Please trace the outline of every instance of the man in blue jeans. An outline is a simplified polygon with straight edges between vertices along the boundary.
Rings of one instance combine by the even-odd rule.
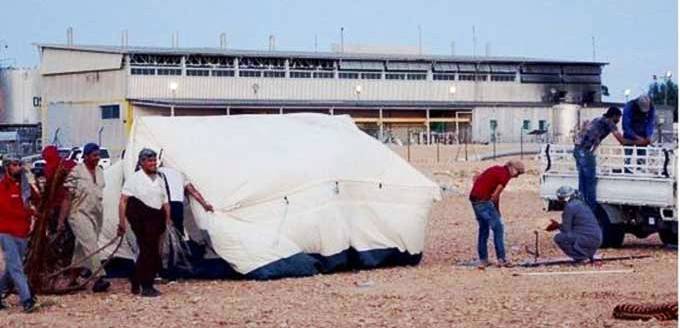
[[[597,173],[595,152],[602,141],[611,133],[618,141],[621,145],[643,144],[645,140],[629,140],[622,136],[617,127],[622,115],[621,110],[617,107],[608,107],[607,112],[602,116],[591,120],[581,132],[577,138],[574,148],[573,154],[575,159],[578,173],[579,186],[579,190],[586,204],[595,212],[597,206],[596,193]]]
[[[29,205],[29,200],[31,196],[31,190],[22,179],[22,170],[20,162],[17,157],[3,159],[4,176],[0,182],[0,246],[3,252],[5,264],[5,270],[0,279],[0,296],[8,292],[9,283],[11,282],[17,290],[25,312],[32,312],[35,308],[35,300],[31,293],[23,267],[23,259],[26,253],[27,245],[27,237],[29,233],[32,214]],[[0,298],[0,310],[6,308],[1,296]]]
[[[479,225],[478,240],[478,253],[481,269],[489,265],[488,256],[487,243],[489,236],[489,230],[492,230],[494,235],[493,241],[499,266],[510,266],[505,254],[503,225],[499,205],[501,193],[511,178],[515,178],[526,171],[523,163],[519,161],[509,161],[503,166],[498,165],[490,167],[474,179],[474,184],[470,193],[469,198]]]

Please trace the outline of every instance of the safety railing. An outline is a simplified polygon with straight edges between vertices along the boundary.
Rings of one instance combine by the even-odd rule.
[[[662,147],[647,147],[602,145],[596,149],[596,167],[598,176],[644,177],[653,178],[670,178],[676,176],[676,155],[674,149]],[[573,153],[574,145],[548,144],[543,146],[540,157],[545,173],[566,174],[577,174],[576,162]]]

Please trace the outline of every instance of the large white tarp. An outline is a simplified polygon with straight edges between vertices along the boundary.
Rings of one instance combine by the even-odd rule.
[[[425,229],[432,203],[441,198],[438,186],[381,143],[359,130],[348,116],[333,116],[318,114],[292,114],[288,115],[250,115],[203,117],[138,117],[132,129],[123,163],[123,176],[130,176],[133,172],[137,155],[142,148],[151,148],[160,153],[163,164],[181,171],[215,208],[215,213],[207,213],[191,199],[191,209],[197,225],[208,232],[214,250],[238,272],[244,274],[299,253],[333,256],[351,248],[359,252],[394,248],[409,254],[421,254],[424,247]],[[120,187],[105,195],[105,207],[117,206]],[[116,219],[113,208],[107,208],[105,221]],[[107,188],[112,188],[107,179]]]

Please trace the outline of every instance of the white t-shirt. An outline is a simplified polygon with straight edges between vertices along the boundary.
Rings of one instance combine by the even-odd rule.
[[[141,201],[147,206],[156,209],[161,209],[163,204],[167,203],[168,199],[166,194],[165,183],[160,175],[155,175],[154,179],[147,175],[142,169],[134,173],[130,178],[125,181],[122,191],[123,195],[135,197]]]
[[[172,168],[167,167],[163,167],[158,170],[165,175],[167,179],[170,192],[170,201],[175,202],[184,202],[184,190],[186,186],[190,183],[186,176],[181,172]]]

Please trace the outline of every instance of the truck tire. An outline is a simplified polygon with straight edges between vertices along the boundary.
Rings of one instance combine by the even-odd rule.
[[[609,217],[604,209],[600,206],[598,206],[595,214],[600,224],[602,230],[602,234],[603,238],[601,248],[619,248],[623,245],[625,234],[625,228],[623,224],[615,224],[611,223]]]
[[[670,245],[677,246],[678,240],[677,230],[675,233],[672,228],[670,226],[665,229],[659,231],[659,236],[664,245]]]

